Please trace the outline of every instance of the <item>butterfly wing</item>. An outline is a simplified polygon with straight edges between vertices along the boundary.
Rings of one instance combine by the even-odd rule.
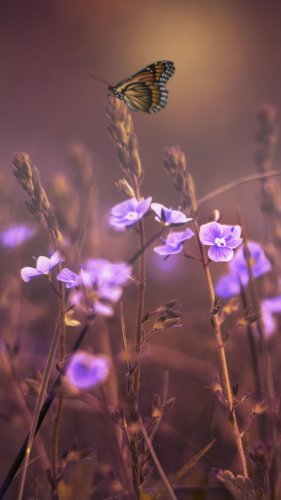
[[[109,87],[115,96],[125,101],[131,110],[135,111],[139,110],[151,113],[159,111],[167,105],[168,91],[166,88],[166,83],[170,77],[174,74],[175,70],[174,62],[169,61],[159,61],[150,65],[133,75],[129,78],[120,82],[115,87]]]

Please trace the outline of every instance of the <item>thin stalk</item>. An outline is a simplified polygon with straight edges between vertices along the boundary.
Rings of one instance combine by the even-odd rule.
[[[53,478],[55,482],[57,473],[57,465],[58,445],[59,431],[63,408],[64,395],[60,394],[54,422],[52,438],[52,453],[51,457]],[[58,288],[58,303],[60,315],[60,360],[62,366],[65,361],[65,334],[66,330],[65,321],[65,287],[63,283],[59,281]],[[49,227],[49,231],[52,241],[55,252],[57,249],[57,240],[51,228]],[[59,263],[58,268],[59,273],[62,269],[61,263]]]
[[[56,480],[57,472],[57,466],[58,444],[60,424],[63,410],[64,396],[62,393],[59,396],[58,404],[54,421],[52,440],[52,471],[54,480]],[[60,360],[62,366],[65,361],[65,294],[64,287],[63,283],[59,282],[59,299],[60,321]],[[61,264],[59,267],[59,272],[61,269]]]
[[[39,394],[36,405],[31,428],[26,447],[25,453],[25,457],[23,467],[23,471],[19,489],[18,500],[22,500],[23,496],[26,477],[32,446],[35,435],[40,413],[42,407],[46,392],[51,373],[51,371],[60,339],[60,332],[59,325],[61,320],[60,316],[59,316],[55,329],[51,344],[49,353],[43,376]]]
[[[151,456],[153,460],[159,475],[166,489],[169,496],[172,500],[177,500],[176,496],[163,469],[161,465],[155,452],[150,439],[147,433],[143,423],[140,415],[138,410],[138,420],[140,427],[142,433],[146,444]]]
[[[249,346],[251,357],[251,361],[254,377],[254,382],[256,390],[256,395],[260,395],[262,390],[261,378],[258,355],[257,347],[253,330],[251,324],[247,324],[247,331]],[[240,295],[241,301],[244,311],[246,311],[248,307],[248,304],[246,295],[245,290],[241,283],[240,290]]]
[[[247,478],[248,476],[246,459],[243,447],[241,435],[238,426],[234,404],[231,386],[228,366],[225,349],[222,337],[221,326],[220,320],[218,314],[213,314],[212,319],[212,324],[218,349],[221,372],[226,395],[227,404],[229,413],[229,420],[232,430],[239,458],[243,476]],[[215,293],[210,271],[201,242],[199,238],[199,230],[198,223],[194,221],[195,232],[201,254],[204,271],[209,293],[211,308],[213,308],[215,301]]]
[[[2,500],[11,483],[16,475],[18,471],[23,460],[25,459],[28,445],[30,439],[31,431],[30,431],[23,443],[21,447],[0,488],[0,500]],[[38,419],[34,434],[34,438],[41,426],[56,396],[58,387],[60,386],[61,379],[66,370],[67,364],[65,364],[64,368],[57,378],[48,394],[45,399],[44,403],[41,408]],[[88,330],[88,322],[82,329],[78,338],[72,347],[71,354],[74,354],[79,348]],[[57,347],[59,343],[59,336],[57,336]],[[57,334],[59,330],[57,323]],[[33,418],[34,421],[35,414]]]
[[[242,177],[234,181],[230,182],[211,192],[197,199],[197,206],[201,205],[206,202],[211,200],[211,199],[215,198],[219,195],[223,194],[228,191],[242,184],[256,180],[264,178],[277,176],[281,175],[281,172],[277,170],[267,171],[269,172],[258,173]]]
[[[132,387],[129,388],[129,407],[131,420],[134,421],[136,418],[134,406],[134,401],[138,401],[139,390],[140,386],[140,371],[141,367],[139,353],[140,355],[143,333],[143,328],[142,321],[144,314],[145,282],[145,237],[144,222],[141,218],[138,224],[139,232],[139,265],[138,290],[136,324],[135,349],[136,357],[136,368],[133,377]],[[133,433],[130,440],[130,448],[132,464],[132,473],[134,492],[137,500],[140,500],[140,475],[139,470],[138,447],[136,434]],[[140,199],[139,179],[137,179],[133,174],[132,179],[136,198]]]

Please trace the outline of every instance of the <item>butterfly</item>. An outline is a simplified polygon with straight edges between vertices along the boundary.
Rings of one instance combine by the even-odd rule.
[[[150,113],[154,113],[159,111],[167,105],[168,91],[166,87],[167,82],[175,72],[175,66],[173,62],[164,60],[153,63],[124,80],[121,81],[114,86],[109,85],[109,90],[118,98],[125,101],[129,108],[134,111],[138,111],[139,110]]]

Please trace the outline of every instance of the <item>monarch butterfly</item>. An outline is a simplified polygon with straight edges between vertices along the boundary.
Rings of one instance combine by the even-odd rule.
[[[118,98],[125,101],[131,110],[135,111],[140,110],[146,112],[153,113],[159,111],[166,106],[167,102],[168,92],[165,85],[168,80],[175,72],[175,66],[173,62],[169,61],[158,61],[137,72],[127,79],[120,82],[114,86],[109,86],[109,90]]]
[[[145,112],[152,113],[159,111],[166,106],[168,95],[166,84],[169,79],[175,72],[175,64],[171,61],[159,61],[149,65],[126,79],[121,81],[114,86],[109,85],[109,90],[118,98],[125,101],[129,108],[134,111],[140,110]]]

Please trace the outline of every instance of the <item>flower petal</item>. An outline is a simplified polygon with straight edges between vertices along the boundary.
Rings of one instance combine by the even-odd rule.
[[[240,294],[240,283],[237,277],[231,274],[230,274],[223,276],[218,282],[215,288],[216,292],[217,295],[224,298],[229,298]]]
[[[66,283],[66,288],[70,288],[75,287],[80,285],[81,281],[79,276],[68,268],[64,268],[57,274],[56,279],[59,281]]]
[[[59,251],[55,251],[53,255],[52,254],[49,260],[50,260],[50,266],[49,270],[53,269],[54,267],[65,260],[61,253]]]
[[[173,246],[165,245],[154,247],[154,252],[160,255],[168,255],[177,254],[181,252],[183,248],[183,246],[181,242],[179,242],[177,246]]]
[[[38,269],[31,267],[25,267],[21,269],[21,278],[24,280],[22,281],[28,282],[33,278],[42,274]]]
[[[44,256],[39,256],[36,262],[36,266],[37,270],[41,272],[43,274],[47,274],[50,270],[50,260],[48,257]]]
[[[233,250],[226,247],[224,247],[212,246],[208,251],[208,255],[211,260],[215,262],[228,262],[232,259],[234,254]]]
[[[241,226],[237,225],[232,226],[230,225],[222,225],[223,231],[222,236],[226,241],[228,246],[228,241],[234,239],[240,239],[241,237]]]
[[[236,238],[238,239],[234,239],[226,240],[226,244],[228,248],[234,249],[238,247],[243,241],[243,239],[241,238]]]
[[[200,228],[199,237],[202,244],[207,245],[214,245],[216,238],[221,238],[222,236],[223,230],[223,226],[220,224],[216,222],[209,222],[209,223],[201,225]]]

